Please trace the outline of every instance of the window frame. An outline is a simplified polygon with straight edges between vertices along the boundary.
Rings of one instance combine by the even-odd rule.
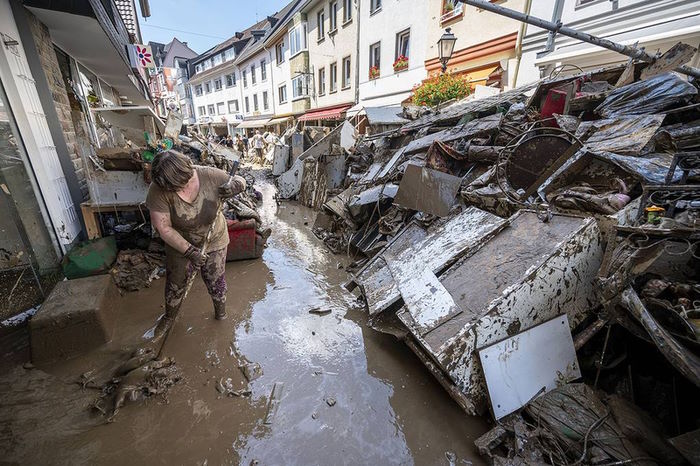
[[[318,94],[320,96],[324,96],[326,93],[326,85],[325,81],[326,75],[326,71],[325,67],[320,67],[318,70],[318,76],[317,80]]]
[[[382,0],[370,0],[370,15],[372,15],[382,10]]]
[[[317,41],[322,42],[325,38],[325,5],[317,13]]]
[[[329,24],[330,26],[328,34],[332,35],[336,33],[338,28],[338,20],[337,22],[338,14],[338,0],[330,0],[329,5]]]
[[[379,41],[374,43],[369,46],[369,66],[370,70],[373,66],[377,66],[381,73],[381,41]]]
[[[235,114],[239,113],[239,110],[237,98],[232,100],[229,100],[227,103],[228,114]],[[232,103],[234,108],[232,110]]]
[[[338,66],[338,61],[329,64],[329,94],[334,93],[338,91],[338,72],[337,74]]]
[[[198,97],[203,95],[203,85],[201,84],[199,84],[194,86],[195,88],[195,96],[199,96]]]
[[[244,98],[245,114],[250,114],[250,109],[249,98],[250,97],[246,96]]]
[[[266,82],[267,80],[267,74],[266,63],[266,59],[261,59],[260,63],[261,77],[261,82]]]
[[[214,91],[217,92],[222,90],[223,88],[223,83],[222,78],[218,78],[214,80]]]
[[[215,115],[215,105],[213,104],[208,104],[207,107],[207,114],[211,116],[211,115]]]
[[[206,81],[204,84],[204,90],[205,94],[210,94],[212,91],[211,81]]]
[[[353,4],[353,0],[343,0],[343,25],[345,25],[351,22],[353,18],[352,8]]]
[[[256,67],[255,68],[255,63],[252,63],[250,66],[251,78],[251,85],[253,86],[257,84],[257,80],[255,71]]]
[[[300,74],[292,79],[292,101],[309,97],[309,82],[308,75],[304,74]],[[301,92],[297,93],[298,82],[301,82]]]
[[[303,22],[291,29],[288,34],[290,45],[289,44],[290,52],[290,58],[292,58],[299,54],[303,52],[308,51],[308,26],[307,22]],[[295,42],[294,38],[297,32],[299,33],[298,40],[298,50],[295,51]]]
[[[254,94],[253,95],[253,111],[255,112],[259,112],[259,103],[258,94],[256,93]]]
[[[217,114],[218,115],[225,115],[226,113],[226,107],[225,102],[217,102],[216,106]]]
[[[346,90],[351,88],[352,84],[352,66],[351,55],[342,58],[342,67],[341,90]],[[348,72],[346,75],[345,69],[345,65],[347,61],[348,65]]]
[[[243,87],[246,88],[248,87],[247,72],[247,70],[245,69],[241,69],[241,74],[243,83]]]
[[[284,51],[284,41],[281,41],[275,45],[276,63],[278,65],[280,65],[285,62]]]
[[[198,116],[202,117],[207,115],[207,111],[206,106],[198,106],[197,111],[198,109]]]
[[[236,85],[236,79],[235,72],[225,75],[226,83],[226,87],[228,88],[237,86]]]
[[[395,53],[394,61],[401,55],[403,55],[410,59],[410,36],[411,28],[406,28],[396,34]],[[401,41],[403,38],[407,38],[406,54],[401,53]]]
[[[268,91],[263,91],[262,94],[262,102],[263,110],[265,111],[269,110],[269,96]]]
[[[278,86],[278,99],[280,104],[285,104],[288,102],[287,87],[286,83],[282,84],[283,85]],[[282,97],[284,97],[284,100],[282,100]]]

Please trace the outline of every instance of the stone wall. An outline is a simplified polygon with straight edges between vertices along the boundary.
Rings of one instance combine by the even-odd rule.
[[[81,193],[84,201],[89,199],[84,160],[81,156],[81,147],[90,147],[90,140],[83,141],[78,139],[74,122],[74,116],[63,75],[61,71],[49,30],[32,14],[27,11],[27,16],[41,64],[47,79],[48,85],[51,92],[57,113],[80,187]],[[86,131],[80,131],[84,137],[88,137]]]

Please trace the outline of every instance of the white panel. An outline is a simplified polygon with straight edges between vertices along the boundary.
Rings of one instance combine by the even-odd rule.
[[[73,203],[68,187],[38,94],[35,82],[31,74],[18,33],[14,24],[8,2],[2,2],[4,21],[0,24],[2,28],[1,32],[5,41],[16,40],[18,45],[0,47],[9,66],[9,70],[2,70],[3,74],[9,71],[13,81],[5,86],[11,106],[16,116],[27,152],[54,226],[55,232],[63,247],[73,242],[81,229],[76,209]]]
[[[550,391],[560,385],[581,377],[567,315],[562,315],[479,351],[479,356],[484,373],[494,415],[497,420],[517,410],[539,395]]]

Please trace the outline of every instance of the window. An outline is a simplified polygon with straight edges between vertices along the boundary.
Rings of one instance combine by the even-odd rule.
[[[265,82],[267,78],[266,73],[266,60],[262,59],[260,63],[261,73],[261,81]]]
[[[241,71],[242,75],[243,84],[244,88],[247,88],[248,85],[247,80],[247,72],[245,69]]]
[[[207,108],[208,110],[208,114],[210,115],[214,115],[215,113],[215,108],[214,104],[209,104]]]
[[[247,96],[244,98],[245,112],[246,114],[250,113],[249,99]]]
[[[410,52],[409,48],[410,40],[410,29],[399,32],[396,36],[396,46],[395,59],[397,59],[401,56],[408,58]]]
[[[326,10],[322,9],[317,13],[317,40],[320,41],[324,40],[325,36],[325,11]]]
[[[197,64],[195,67],[195,72],[198,73],[202,71],[202,66],[201,64]]]
[[[255,68],[255,64],[253,64],[250,66],[251,78],[251,82],[254,86],[256,83],[256,77]]]
[[[442,23],[449,21],[463,14],[463,3],[459,2],[456,0],[443,0],[442,14],[440,19]]]
[[[308,75],[301,75],[292,79],[293,97],[295,99],[305,97],[307,97],[309,93],[308,86]]]
[[[232,87],[236,85],[236,80],[235,73],[230,73],[232,74],[226,75],[226,86],[228,87]]]
[[[351,57],[349,56],[344,58],[343,57],[342,65],[342,69],[343,73],[342,78],[342,89],[350,88],[351,70]]]
[[[320,68],[318,71],[318,94],[320,95],[324,95],[325,93],[325,68]]]
[[[214,81],[214,87],[215,91],[219,91],[222,90],[222,80],[223,79],[219,78],[215,80]]]
[[[238,101],[236,100],[230,100],[232,101],[228,101],[228,113],[230,114],[234,114],[239,112],[239,108]]]
[[[229,61],[235,58],[235,52],[234,48],[228,48],[224,53],[224,59],[225,61]]]
[[[294,56],[299,53],[303,51],[307,50],[307,23],[302,23],[291,30],[289,34],[289,40],[290,46],[291,56]]]
[[[204,89],[207,94],[212,92],[211,83],[212,82],[208,81],[204,83]]]
[[[198,109],[198,115],[201,116],[205,116],[206,114],[206,110],[205,106],[199,106]]]
[[[218,54],[212,58],[212,66],[216,66],[221,63],[222,63],[222,55]]]
[[[346,23],[352,20],[352,16],[353,0],[343,0],[343,22]]]
[[[285,59],[284,56],[284,42],[279,42],[275,47],[276,60],[277,64],[279,64],[283,63]]]
[[[377,43],[370,45],[369,56],[369,62],[370,68],[376,67],[377,70],[379,70],[381,66],[381,43],[377,41]]]
[[[269,108],[268,97],[268,92],[266,91],[265,90],[262,94],[263,105],[263,109],[266,110],[270,109]]]
[[[195,95],[198,96],[202,96],[203,92],[202,85],[200,84],[195,86]]]
[[[259,95],[255,94],[253,96],[253,105],[254,111],[258,111],[259,109],[258,96]]]
[[[278,89],[278,95],[280,104],[286,103],[287,101],[287,88],[286,84],[281,86]]]
[[[330,30],[329,33],[332,33],[337,30],[337,16],[338,4],[337,0],[332,0],[329,5]]]
[[[370,0],[370,14],[372,14],[376,12],[381,9],[382,4],[382,0]]]
[[[220,115],[224,115],[225,113],[225,106],[224,102],[221,102],[217,103],[217,114]]]
[[[329,69],[330,77],[329,92],[332,93],[337,91],[337,61],[336,63],[332,63],[330,66],[330,71]]]
[[[575,7],[578,8],[595,2],[599,0],[576,0],[576,4]]]

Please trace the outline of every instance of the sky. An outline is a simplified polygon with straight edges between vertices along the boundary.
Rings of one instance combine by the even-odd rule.
[[[137,8],[142,36],[145,44],[149,41],[168,43],[175,37],[184,42],[197,53],[202,53],[217,44],[233,36],[235,32],[244,30],[260,20],[281,10],[290,0],[149,0],[151,17],[144,19],[141,15],[137,1]]]

